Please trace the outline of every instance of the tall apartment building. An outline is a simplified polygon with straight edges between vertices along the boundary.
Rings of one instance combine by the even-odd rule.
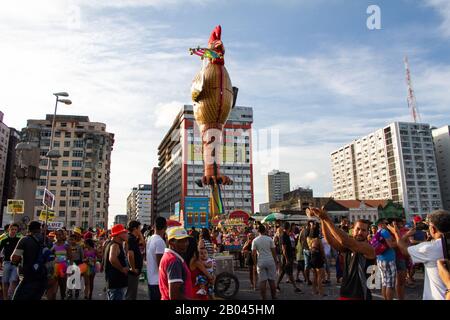
[[[3,193],[8,190],[4,190],[4,186],[6,170],[8,150],[10,130],[8,126],[3,123],[3,118],[4,114],[0,110],[0,199],[3,199]],[[0,218],[2,218],[4,208],[3,205],[0,209]]]
[[[276,170],[274,170],[268,173],[267,182],[267,191],[269,204],[274,202],[283,200],[283,194],[290,192],[290,182],[289,173]]]
[[[331,155],[333,179],[333,195],[335,199],[342,200],[358,199],[362,200],[381,199],[391,199],[395,202],[401,203],[405,209],[407,216],[418,214],[423,215],[442,207],[439,183],[431,130],[429,124],[394,122],[385,127],[352,142],[335,151]]]
[[[180,210],[184,210],[185,197],[209,197],[210,188],[197,186],[194,182],[202,177],[204,171],[202,153],[202,144],[200,131],[195,122],[192,105],[184,105],[180,112],[175,119],[171,127],[158,148],[159,165],[158,178],[157,211],[158,215],[169,216],[174,213],[176,203],[180,201]],[[234,181],[233,185],[223,186],[222,196],[226,213],[239,209],[251,213],[254,209],[253,188],[252,147],[252,137],[251,130],[253,119],[253,108],[236,106],[231,112],[223,132],[223,136],[221,173],[230,177]]]
[[[136,196],[137,188],[135,187],[133,187],[131,192],[130,193],[127,198],[127,217],[128,221],[135,220],[136,220]]]
[[[106,124],[97,122],[91,122],[87,116],[57,115],[55,119],[55,132],[53,150],[58,150],[62,157],[51,161],[48,189],[55,195],[55,221],[67,222],[67,226],[71,228],[75,226],[104,228],[108,226],[109,190],[110,178],[111,153],[114,142],[114,134],[106,132]],[[50,148],[50,140],[53,115],[47,115],[45,120],[27,120],[27,127],[23,129],[23,140],[35,143],[40,149],[40,178],[36,192],[35,207],[36,217],[43,210],[42,199],[46,184],[47,164],[48,159],[46,155]]]
[[[127,225],[127,215],[116,215],[114,218],[114,224],[122,224],[125,228]]]
[[[133,188],[130,194],[127,199],[127,216],[129,220],[138,220],[142,225],[145,224],[150,225],[151,221],[152,190],[152,185],[146,184],[141,184],[137,187]]]
[[[153,223],[158,215],[157,210],[157,202],[158,186],[158,174],[159,168],[155,166],[152,170],[151,182],[152,188],[152,192],[153,198],[152,196],[151,213],[151,222],[153,225]]]
[[[432,131],[434,142],[438,173],[440,185],[443,207],[446,210],[450,210],[450,126],[446,126],[439,128]]]

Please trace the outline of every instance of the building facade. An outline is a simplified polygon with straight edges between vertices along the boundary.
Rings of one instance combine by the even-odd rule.
[[[157,211],[157,202],[158,186],[158,174],[159,168],[155,166],[152,170],[151,183],[152,181],[152,193],[151,214],[151,224],[153,224],[157,216],[158,216]]]
[[[198,127],[195,122],[192,105],[185,105],[177,116],[168,132],[162,141],[158,149],[159,166],[157,184],[158,189],[156,206],[158,215],[169,217],[174,214],[176,203],[180,202],[180,211],[184,211],[184,202],[186,197],[209,197],[209,187],[200,187],[194,182],[202,177],[204,172],[201,135]],[[223,186],[222,193],[223,202],[226,213],[236,210],[243,210],[250,213],[254,212],[252,153],[251,154],[253,112],[252,108],[235,106],[231,112],[223,131],[222,160],[220,167],[221,173],[230,177],[234,183],[228,186]]]
[[[268,173],[267,182],[267,191],[269,204],[274,202],[283,200],[283,194],[290,192],[290,184],[289,173],[276,170],[274,170]]]
[[[40,149],[40,161],[39,165],[40,173],[35,201],[35,213],[37,218],[43,209],[42,200],[47,180],[47,153],[50,149],[58,151],[61,156],[60,158],[51,160],[48,185],[48,189],[55,195],[54,211],[55,215],[55,221],[62,221],[70,228],[77,226],[106,228],[108,224],[109,195],[111,154],[114,142],[114,134],[106,132],[106,124],[97,122],[91,122],[87,116],[57,115],[55,119],[55,131],[53,147],[50,148],[51,131],[53,115],[47,115],[45,120],[27,120],[27,127],[23,129],[22,140],[36,144]]]
[[[441,192],[443,207],[446,210],[450,210],[450,126],[445,126],[438,129],[433,130],[432,132],[434,143],[437,165],[439,179]]]
[[[435,154],[430,126],[426,124],[399,122],[394,122],[389,125],[353,142],[333,152],[331,156],[333,179],[333,198],[338,199],[391,199],[395,202],[402,204],[407,214],[407,218],[417,214],[424,215],[434,210],[441,209],[442,205]]]
[[[125,228],[127,225],[128,220],[127,215],[116,215],[114,218],[114,224],[122,224]]]
[[[127,199],[127,218],[130,220],[135,220],[139,221],[143,225],[145,224],[150,225],[151,221],[152,190],[152,185],[146,184],[141,184],[137,187],[132,189],[130,194]]]
[[[6,171],[7,162],[8,150],[10,135],[10,130],[7,125],[3,123],[3,118],[4,114],[0,110],[0,199],[3,199],[3,195],[8,192],[4,187]],[[3,214],[4,208],[3,205],[0,209],[0,218]]]

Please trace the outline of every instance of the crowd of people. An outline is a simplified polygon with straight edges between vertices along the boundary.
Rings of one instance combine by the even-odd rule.
[[[25,300],[56,299],[58,291],[61,299],[79,299],[82,286],[67,288],[75,276],[68,271],[75,265],[80,271],[75,274],[83,284],[84,299],[92,299],[95,275],[104,271],[106,296],[108,300],[137,300],[139,283],[143,275],[148,285],[148,300],[182,300],[187,299],[206,300],[215,298],[216,261],[213,257],[225,251],[224,240],[232,231],[225,228],[202,229],[198,231],[194,228],[188,231],[180,226],[168,227],[166,218],[158,217],[152,226],[143,226],[137,221],[129,221],[126,227],[118,223],[106,232],[98,233],[91,229],[84,231],[77,227],[72,230],[60,229],[44,235],[41,224],[35,220],[29,223],[26,235],[21,236],[18,224],[10,224],[0,239],[0,248],[3,272],[2,281],[2,299]],[[351,223],[344,217],[337,226],[324,209],[309,208],[310,220],[303,226],[280,221],[273,224],[265,224],[253,221],[239,230],[238,238],[242,238],[240,250],[236,256],[247,269],[252,290],[259,290],[262,299],[267,299],[267,285],[270,289],[270,297],[275,300],[282,290],[280,286],[285,277],[295,294],[310,293],[320,298],[327,295],[326,287],[331,284],[331,269],[335,268],[336,282],[340,287],[339,300],[372,300],[373,270],[377,269],[381,279],[381,292],[384,300],[405,299],[405,287],[415,287],[414,270],[424,268],[423,300],[450,300],[450,283],[449,264],[445,257],[445,243],[441,240],[448,238],[450,231],[450,213],[442,210],[430,213],[425,221],[416,216],[410,226],[403,219],[380,219],[374,224],[363,219]]]

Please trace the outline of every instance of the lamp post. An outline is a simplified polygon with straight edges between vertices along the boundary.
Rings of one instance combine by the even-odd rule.
[[[62,184],[65,186],[66,186],[66,205],[65,222],[65,226],[67,229],[68,225],[68,221],[69,203],[69,197],[70,189],[69,187],[73,185],[71,180],[64,180]]]
[[[59,92],[53,94],[56,98],[55,107],[52,122],[49,150],[46,155],[47,159],[47,163],[46,182],[45,189],[47,189],[48,191],[51,163],[52,159],[57,159],[61,157],[61,156],[58,150],[53,150],[53,145],[56,117],[58,102],[64,103],[64,104],[68,105],[72,104],[72,101],[68,99],[60,99],[60,97],[67,97],[70,95],[66,92]],[[47,240],[46,233],[47,233],[48,213],[48,205],[44,204],[46,212],[46,216],[45,220],[44,229],[43,228],[45,242],[46,244]]]

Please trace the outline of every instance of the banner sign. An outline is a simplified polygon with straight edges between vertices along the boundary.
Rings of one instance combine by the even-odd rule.
[[[8,199],[7,202],[7,213],[12,214],[23,214],[24,212],[24,200],[20,200]]]

